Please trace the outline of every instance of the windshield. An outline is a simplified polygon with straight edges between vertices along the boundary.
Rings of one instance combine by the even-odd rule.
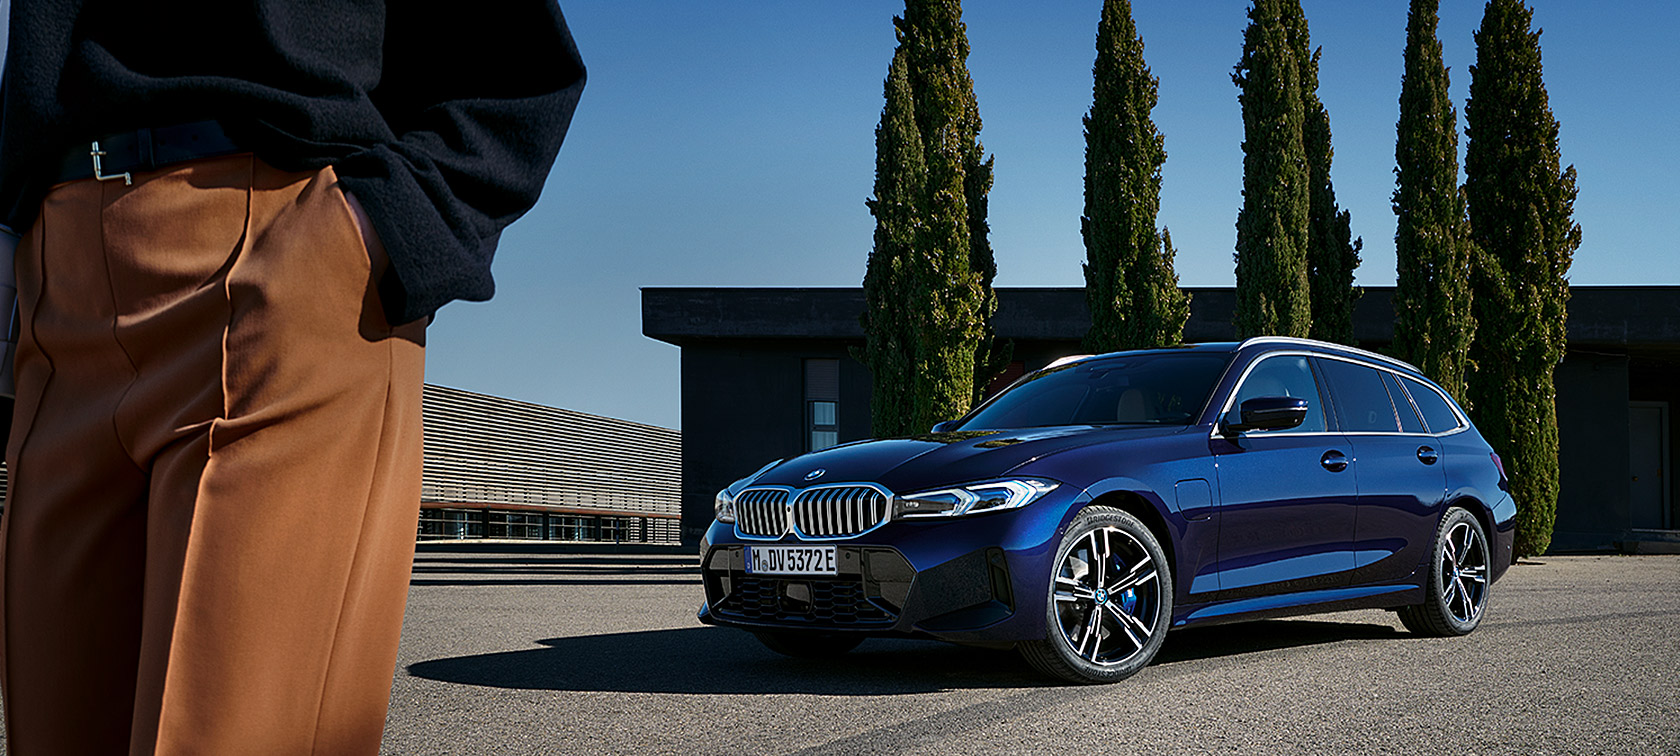
[[[1045,370],[1004,392],[961,424],[963,430],[996,429],[1072,425],[1143,424],[1188,425],[1202,407],[1231,359],[1232,353],[1172,353],[1140,353],[1083,361]]]

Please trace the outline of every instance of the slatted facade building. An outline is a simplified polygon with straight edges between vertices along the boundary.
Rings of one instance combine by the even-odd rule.
[[[423,393],[424,453],[421,513],[417,531],[419,540],[478,538],[656,543],[678,543],[680,534],[681,435],[679,431],[428,384]],[[9,476],[5,464],[0,460],[0,502],[4,501]]]
[[[423,397],[425,447],[419,539],[497,538],[578,541],[676,543],[680,536],[681,436],[679,431],[428,384]]]

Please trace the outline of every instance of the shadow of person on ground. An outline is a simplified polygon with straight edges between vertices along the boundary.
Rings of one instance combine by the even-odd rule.
[[[1014,652],[963,647],[921,640],[871,639],[851,653],[824,660],[793,659],[778,655],[759,644],[749,633],[727,628],[695,627],[538,640],[540,648],[431,660],[408,666],[410,676],[450,683],[514,689],[662,693],[709,695],[793,693],[827,695],[883,695],[921,693],[958,689],[1043,687],[1058,684],[1037,674]],[[1195,628],[1171,632],[1154,662],[1155,666],[1345,641],[1403,638],[1403,634],[1387,625],[1297,620],[1275,620],[1200,629]]]

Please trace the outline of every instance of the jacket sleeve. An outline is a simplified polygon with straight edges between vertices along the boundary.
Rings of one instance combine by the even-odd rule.
[[[335,165],[343,185],[365,206],[392,265],[379,287],[391,323],[404,323],[430,315],[452,299],[487,300],[495,291],[489,268],[501,231],[535,204],[568,128],[585,79],[585,68],[555,0],[499,0],[473,6],[469,12],[438,11],[439,6],[409,2],[388,3],[381,80],[369,95],[392,131],[390,140],[349,154]]]

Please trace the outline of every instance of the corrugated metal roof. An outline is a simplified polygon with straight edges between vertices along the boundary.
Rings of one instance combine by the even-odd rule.
[[[615,514],[679,516],[680,510],[680,431],[428,384],[424,388],[423,408],[425,441],[422,501],[427,506],[478,506],[519,505]]]

